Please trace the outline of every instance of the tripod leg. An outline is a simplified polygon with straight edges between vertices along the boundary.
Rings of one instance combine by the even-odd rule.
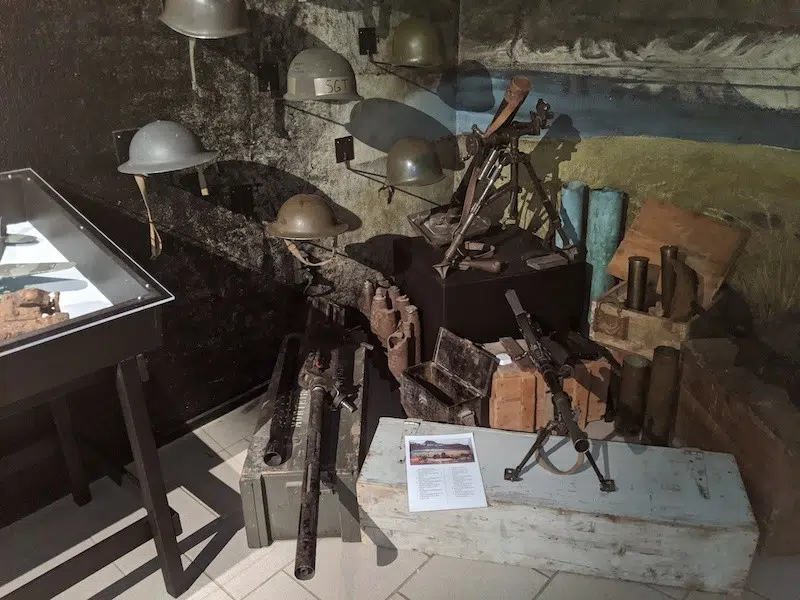
[[[533,183],[534,187],[551,222],[556,231],[561,238],[566,248],[571,245],[570,241],[564,229],[560,218],[553,204],[547,195],[542,184],[531,163],[528,156],[522,161]]]
[[[544,428],[540,429],[533,444],[517,467],[513,468],[506,468],[504,471],[504,479],[510,481],[519,481],[521,471],[539,448],[541,448],[555,427],[554,422],[550,421]]]
[[[590,450],[586,450],[585,455],[598,478],[600,485],[601,491],[606,492],[613,492],[617,490],[614,480],[603,477],[592,455]]]

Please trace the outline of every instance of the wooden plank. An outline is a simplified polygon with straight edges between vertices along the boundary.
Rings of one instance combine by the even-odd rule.
[[[607,273],[622,280],[627,280],[628,258],[632,256],[647,256],[651,265],[661,266],[660,247],[664,245],[677,245],[680,249],[679,258],[698,273],[699,281],[699,302],[705,308],[709,308],[715,294],[732,268],[749,238],[749,231],[735,227],[727,223],[668,204],[647,200],[641,208],[634,222],[626,232],[623,239],[607,269]]]
[[[724,454],[594,440],[592,447],[600,469],[614,478],[620,491],[608,494],[600,491],[596,477],[588,466],[571,476],[557,476],[536,465],[525,473],[521,482],[504,481],[503,469],[523,455],[533,440],[533,435],[394,419],[381,420],[358,482],[358,495],[367,536],[380,545],[534,568],[552,569],[718,592],[737,592],[744,586],[759,534],[733,457]],[[428,435],[472,431],[489,504],[487,509],[443,511],[420,514],[408,513],[403,435]],[[573,466],[576,454],[556,435],[546,445],[547,456],[559,469]]]

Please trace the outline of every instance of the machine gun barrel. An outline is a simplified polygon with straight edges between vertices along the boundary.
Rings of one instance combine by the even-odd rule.
[[[604,477],[591,454],[588,436],[580,428],[575,421],[572,410],[572,399],[563,389],[559,375],[552,358],[539,339],[539,327],[532,321],[530,316],[522,307],[515,290],[509,289],[505,295],[528,347],[527,354],[533,364],[540,372],[552,396],[555,419],[541,429],[533,445],[523,459],[516,467],[505,469],[504,478],[510,481],[518,481],[524,467],[528,461],[543,445],[551,431],[562,425],[571,439],[574,449],[579,453],[583,454],[597,477],[602,492],[612,492],[617,490],[614,480]]]
[[[328,391],[324,386],[313,383],[310,387],[309,416],[308,433],[306,449],[306,461],[301,494],[301,502],[295,562],[295,577],[300,580],[310,580],[315,574],[319,502],[321,482],[320,470],[322,427],[324,407]]]
[[[565,392],[552,359],[534,330],[534,326],[529,315],[522,307],[515,290],[511,289],[506,292],[506,298],[513,311],[519,327],[528,347],[528,353],[535,366],[542,376],[552,395],[552,399],[557,412],[565,426],[576,451],[582,453],[590,449],[586,434],[579,428],[572,415],[572,401],[569,395]]]

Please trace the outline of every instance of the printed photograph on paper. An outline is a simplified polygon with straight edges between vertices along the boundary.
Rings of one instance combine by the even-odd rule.
[[[439,440],[425,440],[410,442],[410,462],[411,466],[468,463],[475,462],[475,454],[471,439],[466,438],[443,441]]]

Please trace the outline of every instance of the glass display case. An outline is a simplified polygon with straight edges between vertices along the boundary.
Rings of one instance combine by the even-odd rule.
[[[0,379],[0,417],[20,400],[44,393],[159,347],[162,341],[161,306],[175,299],[169,292],[36,173],[31,168],[0,173],[0,300]],[[9,323],[28,311],[38,318],[38,309],[24,305],[28,296],[36,296],[41,304],[41,322],[31,329]],[[54,299],[58,291],[58,306],[46,304]],[[49,323],[48,318],[54,311],[57,317]]]
[[[0,174],[0,216],[7,241],[0,257],[0,294],[27,289],[38,289],[48,292],[59,292],[60,311],[68,315],[67,319],[55,325],[18,335],[6,340],[0,339],[0,357],[64,336],[167,303],[175,298],[169,292],[30,168]],[[50,263],[65,267],[64,263],[74,263],[73,267],[47,270]],[[26,243],[12,243],[27,235]],[[14,272],[10,266],[20,267],[15,276],[8,275]]]

